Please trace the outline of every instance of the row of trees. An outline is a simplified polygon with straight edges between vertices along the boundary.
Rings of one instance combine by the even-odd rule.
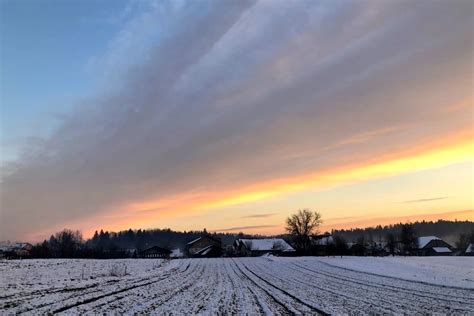
[[[134,256],[137,252],[153,246],[158,246],[163,248],[172,249],[177,248],[184,249],[187,242],[205,234],[211,235],[215,238],[222,240],[223,244],[232,244],[236,238],[250,237],[247,235],[241,234],[217,233],[209,234],[205,229],[202,231],[176,232],[169,229],[139,230],[129,230],[118,232],[96,231],[91,239],[84,240],[80,231],[65,229],[53,235],[47,240],[34,246],[31,252],[32,257],[39,258],[124,258]]]

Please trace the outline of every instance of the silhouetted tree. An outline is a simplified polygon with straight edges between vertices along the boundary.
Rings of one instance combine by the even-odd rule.
[[[68,229],[64,229],[64,230],[55,234],[50,237],[48,245],[49,250],[52,256],[62,258],[72,258],[78,256],[81,248],[83,243],[82,235],[80,231],[75,231]]]
[[[333,241],[334,239],[335,252],[336,254],[341,256],[349,254],[348,253],[348,245],[346,240],[341,236],[334,236]]]
[[[393,256],[395,253],[396,243],[396,239],[394,234],[390,233],[389,232],[386,236],[386,244],[390,254]]]
[[[401,243],[403,246],[403,250],[404,254],[413,254],[414,252],[418,247],[418,240],[415,232],[411,224],[403,224],[401,228],[400,239]]]
[[[287,218],[286,223],[286,230],[293,238],[295,246],[298,250],[304,253],[308,252],[310,245],[310,235],[317,233],[318,228],[322,222],[321,218],[321,214],[317,212],[313,212],[307,209],[303,209],[294,214]]]
[[[459,235],[459,238],[457,242],[456,243],[456,248],[463,250],[465,250],[469,244],[470,244],[474,243],[474,228],[470,233],[462,234]]]

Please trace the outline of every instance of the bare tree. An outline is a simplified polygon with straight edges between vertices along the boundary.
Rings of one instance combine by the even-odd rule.
[[[286,223],[286,228],[287,232],[293,236],[295,243],[296,248],[301,251],[306,252],[309,250],[310,244],[310,234],[316,234],[320,225],[322,222],[320,213],[315,211],[314,212],[307,209],[302,209],[304,210],[299,210],[294,214],[287,218]]]

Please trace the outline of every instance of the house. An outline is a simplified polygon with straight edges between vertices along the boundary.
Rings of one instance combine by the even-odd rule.
[[[139,255],[140,258],[169,258],[171,253],[171,251],[167,249],[156,246],[154,246],[140,252]]]
[[[32,244],[26,243],[18,242],[16,243],[9,243],[1,245],[0,246],[0,258],[12,259],[21,258],[27,258],[31,256],[31,252],[33,248]]]
[[[220,257],[222,253],[222,244],[220,240],[209,235],[204,235],[200,237],[187,243],[185,251],[189,257]]]
[[[418,238],[418,249],[417,253],[421,256],[449,256],[453,254],[453,247],[449,244],[438,237],[434,236],[424,236]]]
[[[288,255],[294,253],[295,249],[293,248],[281,238],[272,238],[268,239],[237,239],[234,243],[234,248],[236,253],[241,256],[260,256],[265,254],[284,255]]]

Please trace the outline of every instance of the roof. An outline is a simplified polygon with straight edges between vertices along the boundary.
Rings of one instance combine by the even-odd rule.
[[[432,248],[435,252],[440,253],[451,253],[451,250],[449,248],[445,247],[434,247]]]
[[[282,239],[278,238],[271,238],[267,239],[238,239],[239,242],[244,244],[249,250],[254,251],[270,251],[278,249],[284,252],[290,252],[295,251],[291,246]]]
[[[418,238],[418,242],[419,248],[424,248],[427,244],[433,240],[442,240],[438,237],[434,236],[423,236]]]
[[[31,246],[31,244],[22,242],[17,242],[13,243],[8,243],[0,244],[0,251],[10,251],[19,250],[29,246]]]
[[[201,236],[187,243],[187,245],[190,245],[202,239],[203,238],[208,238],[215,241],[220,243],[221,241],[209,235],[205,235]]]
[[[205,256],[210,253],[213,249],[214,248],[217,246],[213,244],[208,246],[207,246],[201,249],[194,254],[197,255]]]
[[[212,250],[212,246],[208,246],[210,247],[207,247],[207,249],[203,250],[200,254],[204,256],[205,255],[206,255]]]
[[[198,238],[191,241],[186,244],[188,245],[192,244],[200,240],[202,237],[198,237]]]
[[[465,253],[474,253],[474,243],[473,245],[472,243],[468,245],[465,251]]]

